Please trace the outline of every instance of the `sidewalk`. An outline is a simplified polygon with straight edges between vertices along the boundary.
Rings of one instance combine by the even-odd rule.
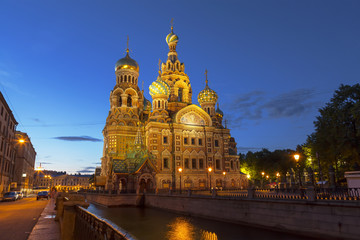
[[[38,221],[34,227],[28,239],[29,240],[60,240],[60,229],[59,222],[55,221],[56,210],[54,209],[55,207],[55,201],[54,199],[50,199],[47,205],[44,209]]]

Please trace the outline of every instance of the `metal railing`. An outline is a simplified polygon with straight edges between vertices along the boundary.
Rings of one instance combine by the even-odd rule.
[[[177,196],[212,197],[232,199],[272,199],[295,200],[304,200],[345,201],[360,201],[360,188],[294,188],[282,189],[274,188],[272,189],[211,189],[213,190],[205,189],[184,189],[180,191],[179,189],[174,190],[164,189],[159,189],[155,192],[148,192],[145,194],[172,195]],[[126,194],[130,192],[102,191],[87,191],[88,193],[111,194]]]
[[[322,200],[360,200],[360,188],[318,188],[320,189],[315,189],[317,199]]]
[[[77,205],[76,209],[75,228],[75,239],[80,240],[137,240],[131,234],[114,224],[110,221],[106,219],[101,218],[81,207]]]

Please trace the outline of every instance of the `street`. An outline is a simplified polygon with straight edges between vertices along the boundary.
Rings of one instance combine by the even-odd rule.
[[[10,239],[13,240],[26,240],[31,232],[37,221],[40,215],[47,204],[49,200],[41,200],[37,201],[35,197],[30,198],[26,198],[12,202],[0,202],[0,240]]]

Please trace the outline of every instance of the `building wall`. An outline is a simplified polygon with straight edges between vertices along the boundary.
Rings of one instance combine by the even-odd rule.
[[[26,142],[22,143],[17,142],[15,146],[16,150],[15,169],[14,175],[14,179],[17,183],[17,190],[22,191],[29,191],[33,188],[34,178],[34,169],[36,154],[36,152],[32,144],[30,139],[27,134],[16,130],[16,140],[22,139]]]
[[[11,181],[13,182],[15,166],[15,130],[17,123],[10,109],[1,92],[0,93],[0,197],[6,192],[10,190]]]

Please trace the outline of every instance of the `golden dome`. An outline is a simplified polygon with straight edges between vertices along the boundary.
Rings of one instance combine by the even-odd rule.
[[[214,105],[217,101],[218,97],[217,93],[213,90],[209,88],[208,84],[207,75],[207,69],[205,73],[206,75],[206,84],[205,89],[200,92],[198,96],[198,101],[200,104],[205,103],[214,103]]]
[[[137,62],[129,56],[129,53],[127,49],[127,53],[125,57],[117,61],[115,65],[115,71],[119,70],[120,69],[129,69],[134,70],[138,72],[139,72],[139,66]]]

